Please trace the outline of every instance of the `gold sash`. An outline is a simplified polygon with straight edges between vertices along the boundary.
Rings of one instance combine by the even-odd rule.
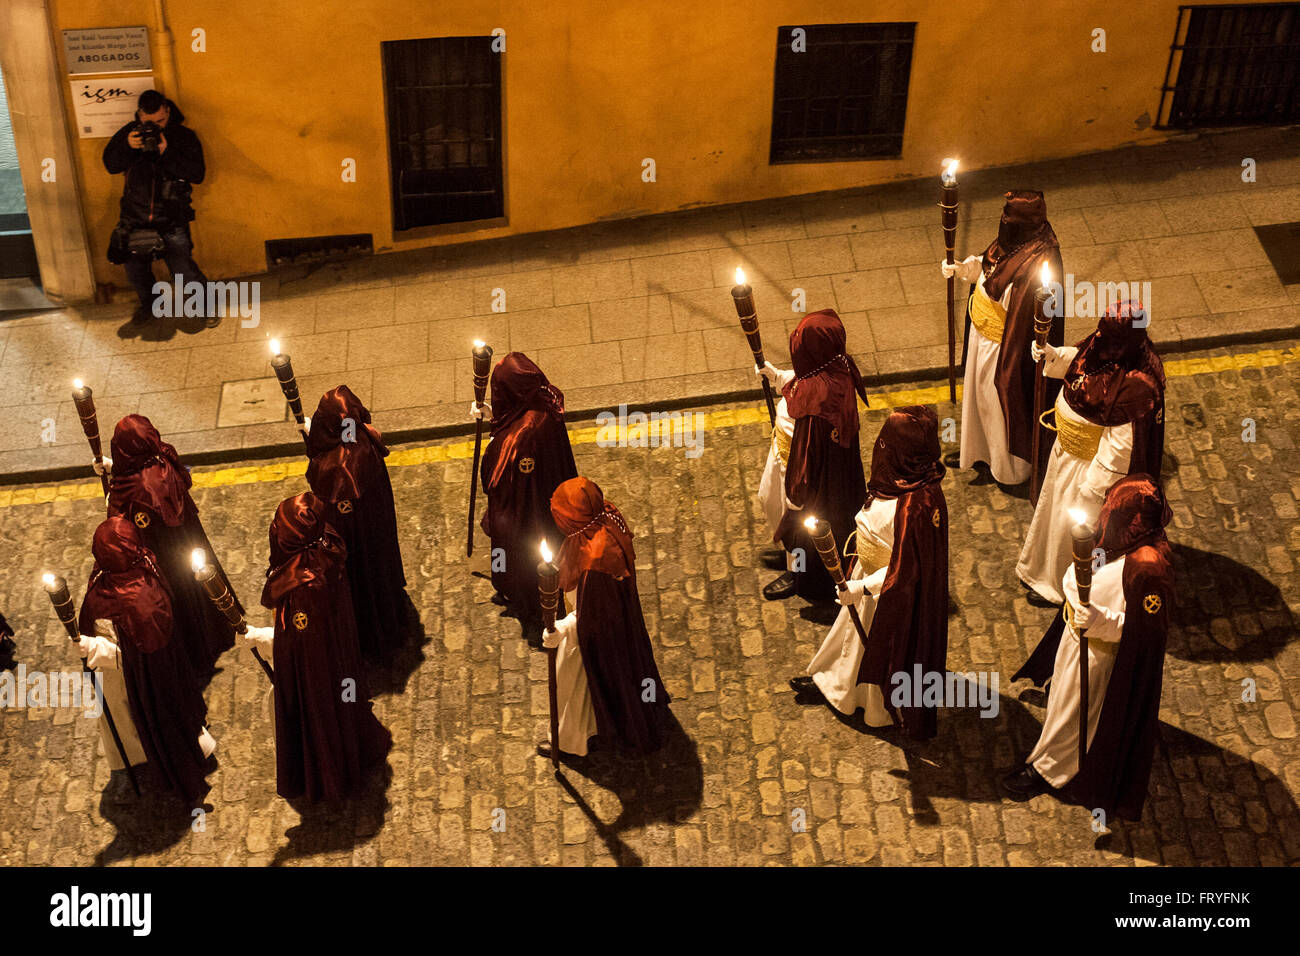
[[[880,544],[868,536],[862,535],[856,529],[850,535],[845,548],[845,557],[849,557],[850,549],[856,540],[856,552],[859,565],[863,570],[864,575],[869,574],[881,568],[889,565],[892,550]]]
[[[1007,313],[1000,303],[993,300],[978,285],[969,300],[969,309],[972,325],[989,341],[1000,344],[1002,340]]]
[[[783,466],[788,465],[788,461],[790,450],[791,438],[781,429],[779,425],[775,425],[773,429],[772,437],[776,452]]]
[[[1040,420],[1044,427],[1057,432],[1057,437],[1063,451],[1081,460],[1091,462],[1097,454],[1104,427],[1089,422],[1055,414],[1055,407],[1043,413]],[[1048,414],[1054,415],[1055,426],[1047,422]]]

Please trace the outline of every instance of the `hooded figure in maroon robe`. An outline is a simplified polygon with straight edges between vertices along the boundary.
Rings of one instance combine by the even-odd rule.
[[[545,539],[554,552],[562,537],[551,514],[551,498],[558,485],[578,475],[564,421],[563,393],[549,383],[542,371],[523,353],[511,352],[498,362],[491,379],[491,439],[482,459],[480,475],[488,503],[480,525],[492,542],[492,582],[498,594],[525,624],[541,621],[536,571],[541,540]]]
[[[209,763],[198,743],[206,722],[206,707],[186,649],[173,636],[173,607],[170,593],[154,555],[143,545],[136,525],[121,517],[109,517],[95,531],[92,547],[95,563],[80,612],[80,633],[93,636],[97,619],[110,621],[116,634],[130,714],[147,759],[172,790],[193,807],[210,789],[205,779]]]
[[[1047,218],[1043,192],[1033,190],[1014,190],[1004,193],[1005,203],[997,236],[983,254],[984,291],[997,303],[1012,284],[995,377],[999,399],[1006,424],[1009,451],[1016,457],[1028,462],[1032,457],[1034,421],[1034,380],[1036,365],[1028,351],[1034,338],[1035,292],[1041,285],[1041,269],[1044,259],[1050,264],[1053,280],[1062,283],[1064,272],[1057,238]],[[1064,341],[1064,308],[1061,315],[1054,318],[1048,337],[1049,344],[1060,346]],[[1044,409],[1053,407],[1060,383],[1047,379]],[[1045,441],[1040,452],[1040,461],[1031,464],[1041,475],[1045,470],[1051,441]],[[968,347],[971,322],[968,302],[962,354]]]
[[[277,792],[287,800],[303,798],[308,802],[341,801],[361,791],[369,769],[383,763],[393,738],[374,715],[363,675],[349,588],[346,584],[346,545],[327,519],[335,509],[308,491],[281,502],[270,529],[270,564],[261,603],[275,613],[273,650],[277,784]]]
[[[1134,474],[1121,479],[1109,491],[1099,517],[1096,546],[1104,550],[1107,564],[1123,558],[1122,581],[1125,614],[1115,659],[1097,722],[1081,768],[1065,787],[1066,793],[1086,808],[1102,808],[1108,816],[1138,821],[1145,801],[1152,760],[1159,732],[1158,715],[1168,629],[1175,592],[1171,551],[1164,529],[1173,516],[1156,481],[1150,475]],[[1027,677],[1040,687],[1050,678],[1066,621],[1059,614],[1025,665],[1011,679]]]
[[[403,642],[408,605],[392,488],[384,461],[388,453],[379,431],[372,426],[370,413],[345,384],[324,394],[311,420],[307,444],[310,460],[306,478],[315,496],[332,507],[328,520],[346,544],[348,579],[361,654],[372,659],[384,658]]]
[[[867,505],[875,498],[895,498],[894,543],[886,575],[876,605],[859,674],[859,682],[876,684],[884,695],[887,711],[900,718],[905,732],[915,739],[928,739],[936,735],[937,714],[934,708],[892,707],[893,674],[912,675],[917,664],[924,673],[945,674],[948,624],[948,523],[946,502],[941,485],[946,469],[941,462],[936,413],[930,407],[908,406],[892,411],[882,428],[873,450]]]
[[[234,629],[225,616],[214,607],[203,588],[194,578],[191,557],[193,549],[204,549],[208,562],[224,578],[219,559],[210,544],[189,491],[193,480],[171,444],[165,443],[147,417],[131,414],[119,421],[111,441],[112,470],[108,500],[108,516],[123,516],[139,529],[141,542],[154,556],[171,596],[175,634],[189,654],[194,673],[202,681],[209,678],[219,655],[234,644]]]
[[[854,520],[866,493],[860,450],[857,398],[868,404],[864,384],[854,360],[845,353],[846,332],[837,314],[830,309],[808,314],[790,335],[790,349],[795,378],[782,389],[788,412],[795,423],[785,474],[785,496],[797,510],[786,510],[777,533],[786,552],[801,548],[805,556],[804,571],[793,573],[793,591],[808,600],[834,600],[835,587],[803,522],[811,515],[828,522],[840,547],[854,529]],[[768,597],[787,596],[779,590],[769,590],[783,581],[781,577],[764,591]]]
[[[1096,425],[1109,428],[1132,422],[1133,438],[1129,474],[1147,474],[1159,483],[1163,453],[1165,376],[1162,363],[1147,334],[1148,315],[1140,302],[1124,301],[1111,307],[1099,323],[1097,329],[1082,341],[1064,377],[1063,389],[1066,403],[1081,416]]]
[[[558,528],[566,536],[558,555],[559,584],[562,591],[578,590],[575,605],[577,634],[599,737],[606,741],[618,740],[628,747],[644,752],[657,750],[664,742],[669,720],[669,697],[659,674],[638,596],[632,536],[619,510],[605,501],[598,486],[583,476],[562,482],[551,499],[551,509]]]

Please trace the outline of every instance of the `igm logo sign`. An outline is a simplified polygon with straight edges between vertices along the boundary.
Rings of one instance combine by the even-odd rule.
[[[51,898],[50,924],[54,927],[67,928],[89,927],[102,928],[122,927],[131,928],[134,936],[148,936],[151,931],[151,893],[82,893],[75,884],[68,893],[56,893]]]

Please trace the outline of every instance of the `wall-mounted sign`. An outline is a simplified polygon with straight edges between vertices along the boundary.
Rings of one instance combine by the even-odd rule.
[[[149,72],[152,68],[147,26],[62,30],[67,66],[70,74],[85,74]]]
[[[80,138],[109,138],[124,124],[134,118],[139,94],[153,87],[153,76],[149,75],[140,77],[116,77],[86,80],[74,79],[70,82],[72,99]]]

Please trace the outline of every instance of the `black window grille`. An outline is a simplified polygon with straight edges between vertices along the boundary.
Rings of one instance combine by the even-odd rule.
[[[394,228],[398,231],[439,224],[497,218],[504,214],[501,133],[501,53],[492,50],[493,37],[449,37],[383,42],[382,51],[387,108]]]
[[[1300,122],[1300,2],[1255,4],[1181,6],[1162,92],[1159,127],[1164,128],[1188,128],[1242,125],[1278,125]]]
[[[770,164],[896,157],[901,155],[915,23],[899,22],[795,26],[783,26],[778,29]]]

